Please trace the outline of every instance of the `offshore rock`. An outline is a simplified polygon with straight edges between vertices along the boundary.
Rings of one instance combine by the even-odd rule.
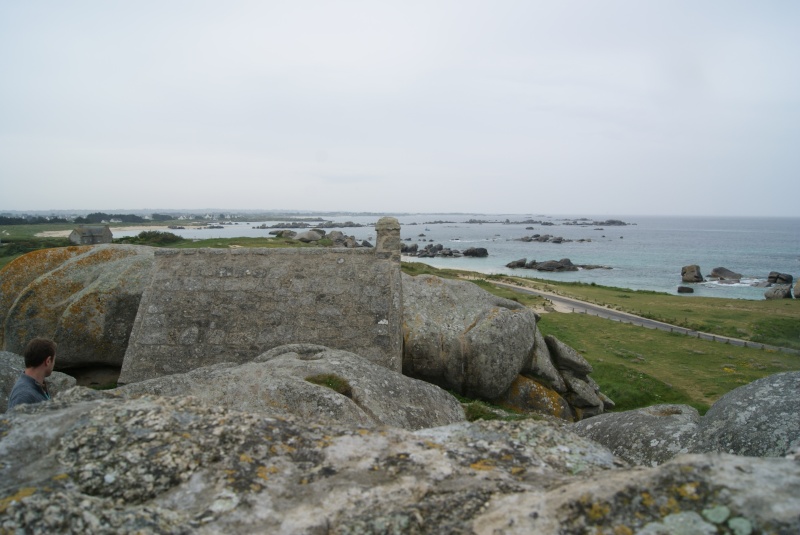
[[[701,282],[704,280],[701,271],[700,267],[697,265],[689,265],[683,267],[681,271],[681,278],[683,282],[691,283],[696,282]]]
[[[716,267],[709,273],[709,278],[721,280],[734,281],[738,281],[742,278],[742,274],[734,272],[726,268],[722,267]]]
[[[715,402],[700,422],[700,437],[694,451],[703,452],[716,451],[751,456],[784,456],[800,449],[800,372],[786,372],[769,376],[730,391]]]
[[[0,420],[0,522],[4,531],[67,533],[288,533],[296,534],[461,533],[492,534],[673,533],[676,526],[692,525],[695,532],[797,533],[800,529],[800,464],[792,460],[748,458],[726,455],[686,455],[654,468],[627,469],[606,449],[557,425],[534,421],[465,423],[413,432],[389,427],[367,428],[231,411],[190,398],[144,397],[128,401],[112,394],[77,387],[51,403],[28,406]]]
[[[789,274],[773,271],[768,274],[767,281],[772,284],[784,284],[791,285],[793,281],[793,275]]]
[[[469,282],[449,280],[427,275],[413,277],[403,274],[403,374],[427,381],[468,396],[492,399],[504,393],[520,372],[533,349],[536,324],[534,312],[518,303],[497,297]]]
[[[281,415],[292,415],[306,419],[322,418],[330,422],[365,426],[388,425],[413,430],[464,421],[464,412],[459,402],[450,394],[434,385],[407,377],[348,352],[310,344],[292,344],[275,348],[244,364],[223,363],[196,369],[187,373],[170,375],[118,387],[115,392],[127,398],[148,394],[171,396],[193,396],[207,403],[234,410]],[[320,382],[333,385],[321,387]]]
[[[606,413],[576,423],[569,427],[573,432],[596,441],[610,449],[616,455],[635,465],[654,466],[665,462],[682,453],[692,452],[696,439],[700,417],[696,409],[685,405],[656,405],[640,409],[616,413]]]
[[[20,353],[29,339],[38,336],[48,337],[58,342],[57,368],[61,370],[73,367],[99,364],[119,367],[122,363],[143,290],[150,277],[153,264],[154,247],[106,244],[36,251],[23,255],[2,270],[4,327],[4,350]]]
[[[16,381],[25,369],[24,358],[20,355],[5,351],[0,351],[0,412],[6,412],[8,404],[8,398]],[[55,398],[59,393],[68,389],[76,385],[76,379],[63,373],[54,371],[46,380],[49,394]]]

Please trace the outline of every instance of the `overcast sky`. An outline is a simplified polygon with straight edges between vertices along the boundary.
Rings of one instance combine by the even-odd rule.
[[[215,1],[43,1],[5,0],[0,3],[0,210],[187,208],[288,209],[338,211],[798,216],[800,197],[800,1],[531,1]]]

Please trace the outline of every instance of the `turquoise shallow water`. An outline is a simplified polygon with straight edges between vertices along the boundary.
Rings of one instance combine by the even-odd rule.
[[[765,289],[751,285],[765,280],[771,271],[790,273],[796,280],[800,273],[800,218],[745,218],[636,216],[612,217],[632,224],[625,226],[581,226],[565,225],[564,221],[581,217],[601,221],[613,218],[609,216],[546,216],[533,214],[497,215],[475,214],[415,214],[395,215],[402,224],[401,236],[408,243],[418,243],[421,248],[431,241],[459,250],[471,247],[485,247],[490,255],[486,258],[457,258],[409,259],[438,266],[566,281],[594,282],[601,285],[676,293],[683,265],[698,264],[705,276],[715,267],[725,267],[745,276],[741,284],[732,285],[710,282],[695,284],[695,295],[762,300]],[[538,261],[569,258],[576,264],[599,264],[613,268],[561,273],[547,273],[522,269],[511,270],[504,265],[519,258]],[[195,230],[173,231],[187,238],[202,238],[268,235],[269,230],[253,229],[260,222],[232,225],[218,230]],[[559,236],[576,241],[561,244],[518,241],[521,237],[539,233]],[[341,228],[347,234],[374,242],[374,228]],[[335,222],[352,221],[369,225],[378,220],[376,216],[324,217]],[[554,225],[515,224],[526,219],[548,221]],[[471,219],[491,221],[483,224],[465,223]],[[136,233],[115,233],[116,237]]]

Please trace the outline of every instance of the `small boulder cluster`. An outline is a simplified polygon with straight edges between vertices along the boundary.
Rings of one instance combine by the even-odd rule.
[[[346,236],[343,232],[336,230],[328,232],[320,228],[313,228],[303,232],[299,232],[284,229],[271,231],[269,234],[281,238],[293,239],[305,243],[314,243],[326,238],[330,240],[335,247],[355,248],[362,247],[374,247],[369,241],[363,240],[359,243],[357,239],[353,236]]]
[[[441,244],[429,244],[420,249],[417,243],[408,245],[406,244],[401,244],[401,255],[414,256],[420,258],[448,258],[475,257],[479,258],[488,257],[488,249],[480,247],[472,247],[462,251],[450,248],[446,248]]]
[[[424,275],[414,277],[403,275],[404,321],[403,373],[470,397],[479,398],[523,412],[534,412],[573,421],[603,413],[615,405],[589,376],[593,368],[578,352],[551,336],[543,337],[536,324],[536,314],[521,304],[495,296],[471,283]]]
[[[716,281],[722,284],[731,284],[740,283],[743,275],[723,267],[715,267],[705,278],[699,265],[688,265],[681,268],[681,280],[685,283],[698,283],[706,281]],[[764,294],[766,299],[777,299],[792,298],[793,290],[792,291],[793,275],[772,271],[767,277],[766,281],[754,284],[754,286],[760,286],[768,288]],[[693,293],[693,288],[685,286],[678,286],[678,293]],[[800,290],[795,284],[793,297],[798,298]]]
[[[577,240],[567,239],[560,236],[555,236],[548,234],[534,234],[530,236],[526,236],[517,239],[517,241],[530,242],[551,243],[556,244],[567,243],[575,241],[579,243],[587,242],[591,242],[592,240],[588,238],[582,238]]]
[[[531,269],[544,272],[554,272],[577,271],[583,269],[612,269],[608,266],[587,264],[573,264],[569,258],[565,258],[558,260],[549,260],[540,262],[535,260],[528,261],[525,257],[506,264],[506,268],[515,269],[522,268],[527,269]]]

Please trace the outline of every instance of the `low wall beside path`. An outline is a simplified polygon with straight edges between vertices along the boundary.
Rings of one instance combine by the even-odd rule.
[[[143,294],[125,355],[119,383],[131,383],[160,376],[186,372],[196,368],[222,362],[243,363],[274,347],[289,343],[312,343],[348,351],[398,372],[402,369],[402,302],[400,264],[400,226],[395,218],[382,218],[376,225],[377,239],[375,248],[342,249],[304,248],[282,249],[165,249],[156,251],[151,279]]]

